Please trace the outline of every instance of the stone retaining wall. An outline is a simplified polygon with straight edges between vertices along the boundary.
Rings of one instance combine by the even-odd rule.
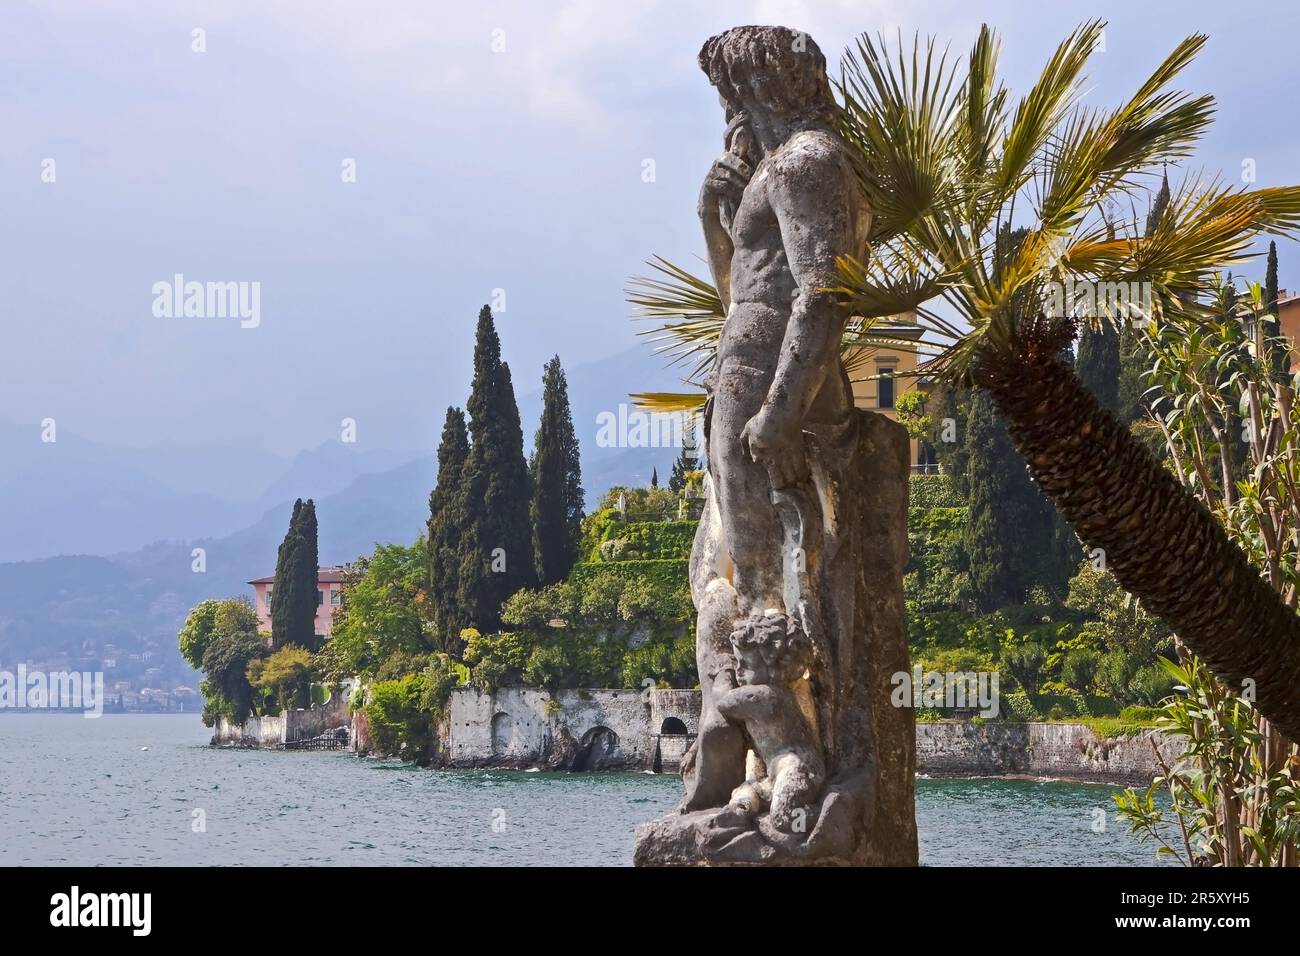
[[[439,735],[442,765],[452,767],[498,766],[580,770],[645,770],[655,766],[661,726],[672,717],[691,731],[698,724],[699,694],[692,691],[594,689],[564,690],[553,694],[536,688],[502,688],[491,694],[472,687],[453,690]],[[669,747],[673,762],[685,751],[685,733]]]
[[[274,748],[284,745],[286,717],[281,716],[249,717],[241,724],[235,724],[225,718],[218,718],[210,745],[217,746],[224,746],[262,748]]]
[[[592,689],[551,692],[536,688],[503,688],[491,694],[469,687],[453,690],[439,732],[439,765],[447,767],[487,767],[676,772],[680,759],[698,729],[700,693],[694,690],[649,690]],[[1181,750],[1180,743],[1147,731],[1132,737],[1102,739],[1084,724],[949,721],[916,725],[917,771],[930,776],[981,776],[1020,775],[1143,786],[1161,772],[1150,742],[1156,739],[1167,762],[1172,762]],[[219,720],[213,738],[213,745],[277,748],[289,740],[314,736],[348,723],[347,694],[339,692],[325,705],[272,717],[251,718],[238,728]],[[363,713],[350,715],[354,748],[365,753],[369,745]]]
[[[351,714],[348,702],[351,684],[346,684],[343,688],[334,692],[329,701],[324,704],[282,712],[276,716],[248,717],[241,726],[219,717],[215,725],[210,745],[275,749],[283,747],[286,742],[300,741],[319,736],[338,727],[348,727],[351,723]]]
[[[935,776],[990,776],[1010,774],[1146,786],[1161,771],[1151,741],[1157,741],[1165,761],[1172,762],[1181,751],[1181,742],[1147,730],[1132,737],[1100,738],[1087,725],[1062,723],[946,722],[917,724],[917,755],[919,772]]]

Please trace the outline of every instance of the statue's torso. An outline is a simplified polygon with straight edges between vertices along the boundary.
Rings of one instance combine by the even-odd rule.
[[[782,162],[790,162],[790,151],[811,150],[835,157],[840,175],[846,178],[844,193],[852,197],[848,208],[838,211],[853,222],[856,239],[851,249],[837,250],[837,254],[861,255],[870,221],[865,199],[858,194],[851,167],[838,137],[825,131],[799,131],[758,164],[732,219],[731,236],[734,248],[730,272],[731,305],[719,346],[720,365],[737,363],[768,372],[774,370],[799,286],[788,261],[780,220],[772,196],[773,169]]]

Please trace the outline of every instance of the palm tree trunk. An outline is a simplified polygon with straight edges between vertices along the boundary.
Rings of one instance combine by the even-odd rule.
[[[1105,566],[1125,589],[1140,599],[1147,611],[1159,615],[1224,684],[1249,698],[1247,679],[1254,681],[1254,706],[1291,740],[1300,739],[1300,616],[1290,609],[1226,535],[1219,521],[1166,471],[1114,415],[1103,409],[1070,367],[1058,357],[1059,343],[1025,344],[1014,362],[1001,355],[976,365],[976,382],[989,391],[1038,488],[1059,508],[1088,549],[1102,549]]]

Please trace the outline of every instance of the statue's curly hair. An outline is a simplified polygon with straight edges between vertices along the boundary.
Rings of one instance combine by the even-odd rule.
[[[747,95],[775,112],[786,115],[821,114],[828,118],[834,115],[836,107],[826,72],[826,60],[816,43],[807,34],[784,27],[760,26],[739,26],[707,39],[697,58],[701,68],[728,103],[738,108]]]
[[[812,662],[813,656],[811,644],[806,634],[784,614],[770,611],[752,618],[731,633],[734,652],[738,658],[748,654],[757,656],[768,669],[774,683],[788,684],[800,677]]]

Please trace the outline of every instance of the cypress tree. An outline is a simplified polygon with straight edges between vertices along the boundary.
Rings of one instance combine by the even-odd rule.
[[[290,643],[295,643],[312,652],[318,651],[320,642],[317,637],[315,627],[317,611],[322,599],[319,586],[318,526],[314,500],[308,499],[302,508],[302,529],[300,535],[301,542],[295,563],[295,572],[298,582],[298,591],[302,596],[302,602],[294,618],[294,636],[298,639],[291,639]]]
[[[1085,327],[1080,335],[1076,365],[1078,375],[1092,392],[1102,406],[1113,411],[1118,409],[1121,367],[1121,333],[1112,325],[1108,323],[1098,328]]]
[[[543,379],[543,408],[530,467],[532,498],[530,510],[534,559],[538,582],[544,586],[565,579],[578,556],[583,508],[579,447],[573,425],[566,380],[559,357],[555,356],[545,367]]]
[[[297,534],[300,527],[303,504],[302,499],[297,499],[294,504],[287,532],[278,550],[274,580],[270,602],[270,613],[272,625],[272,646],[278,648],[288,643],[288,635],[291,629],[291,609],[295,603],[291,596],[296,580],[291,570],[298,546]]]
[[[1120,369],[1115,411],[1127,425],[1145,418],[1145,406],[1143,395],[1146,389],[1144,374],[1146,363],[1146,353],[1142,345],[1140,333],[1129,324],[1125,324],[1120,335]],[[1145,234],[1147,238],[1153,236],[1170,201],[1170,189],[1166,173],[1146,221]]]
[[[970,397],[970,390],[946,384],[939,387],[931,419],[931,434],[930,441],[942,471],[955,491],[964,498],[968,493],[968,454],[967,450],[968,424],[967,409]]]
[[[1114,411],[1118,404],[1120,368],[1120,332],[1112,323],[1103,323],[1097,327],[1085,326],[1080,335],[1077,354],[1076,371],[1080,378],[1098,400],[1100,406]],[[1115,237],[1114,225],[1107,221],[1108,238],[1113,241]]]
[[[657,467],[652,467],[652,475],[650,485],[651,489],[658,489]]]
[[[687,456],[690,450],[684,442],[681,447],[681,452],[677,457],[677,461],[672,463],[672,471],[668,473],[668,490],[674,494],[680,494],[686,490],[686,472],[695,470],[698,466],[698,459]]]
[[[499,340],[490,309],[485,305],[480,311],[476,334],[473,381],[467,406],[471,447],[464,469],[459,498],[463,530],[458,564],[457,602],[470,625],[486,631],[500,628],[500,606],[512,593],[535,582],[530,517],[530,480],[523,450],[523,436],[509,368],[501,359]]]
[[[962,537],[969,563],[972,599],[978,611],[987,612],[1023,601],[1028,587],[1037,580],[1043,559],[1050,549],[1050,523],[1045,502],[1034,487],[987,393],[976,389],[970,401],[967,442],[968,460],[969,518]]]
[[[458,591],[460,555],[464,530],[460,496],[465,464],[469,453],[469,442],[463,410],[449,406],[437,452],[438,469],[435,487],[429,495],[430,515],[427,523],[426,546],[429,567],[431,620],[442,650],[458,658],[462,649],[459,633],[469,622],[460,604]]]
[[[315,633],[315,620],[319,601],[317,523],[313,500],[295,500],[288,531],[279,548],[271,602],[272,644],[276,649],[290,644],[314,651],[318,644]]]
[[[1264,294],[1264,308],[1274,319],[1266,324],[1264,331],[1266,338],[1265,352],[1269,358],[1272,377],[1279,383],[1289,382],[1291,357],[1289,347],[1283,336],[1278,309],[1279,300],[1278,263],[1276,243],[1270,240],[1267,261]]]

